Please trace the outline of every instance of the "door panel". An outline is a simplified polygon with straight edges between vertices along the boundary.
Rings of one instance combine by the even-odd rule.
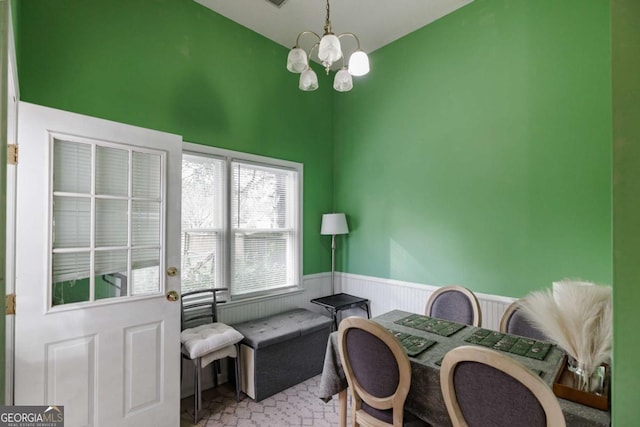
[[[20,102],[18,136],[21,148],[17,182],[16,294],[19,308],[16,313],[15,364],[15,405],[64,405],[67,426],[179,426],[179,302],[168,302],[164,295],[171,290],[180,291],[180,277],[163,274],[168,267],[179,266],[181,137],[174,135]],[[85,143],[91,145],[90,184],[54,189],[52,170],[64,171],[65,179],[83,165],[68,157],[55,156],[55,138]],[[70,277],[57,263],[57,287],[53,287],[53,262],[66,262],[70,255],[80,254],[90,261],[85,273],[72,272]],[[57,239],[52,230],[56,225],[66,233],[91,229],[91,239]],[[125,224],[126,237],[104,234],[104,224],[112,219],[117,226]],[[129,171],[122,181],[104,178],[115,170]],[[78,176],[87,179],[87,171],[79,171]],[[61,300],[56,291],[66,291]],[[83,295],[71,297],[74,292]]]

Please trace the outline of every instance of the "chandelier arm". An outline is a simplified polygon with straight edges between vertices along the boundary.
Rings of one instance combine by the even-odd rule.
[[[319,42],[321,39],[321,37],[316,33],[312,31],[303,31],[299,33],[296,39],[296,47],[300,47],[299,42],[300,39],[303,35],[310,34],[314,35],[318,40]]]
[[[357,44],[357,50],[361,50],[359,38],[353,33],[349,33],[343,33],[339,35],[338,36],[339,39],[345,36],[352,36],[355,40]]]
[[[320,42],[316,43],[309,49],[308,55],[307,53],[307,58],[308,66],[309,66],[311,59],[311,55],[314,48],[319,48],[319,43]]]

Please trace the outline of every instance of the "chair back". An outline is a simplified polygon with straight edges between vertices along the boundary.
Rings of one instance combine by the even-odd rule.
[[[411,384],[411,368],[407,354],[397,339],[389,331],[379,324],[371,320],[358,317],[349,317],[341,321],[338,332],[338,338],[340,357],[352,395],[352,411],[353,425],[388,426],[402,426],[404,405]]]
[[[454,427],[478,426],[507,427],[517,426],[522,427],[562,427],[566,425],[560,405],[552,391],[542,379],[520,363],[506,355],[494,350],[477,346],[460,346],[448,352],[443,359],[440,374],[441,389],[446,406]]]
[[[438,289],[432,293],[426,305],[425,314],[428,316],[474,326],[481,326],[481,312],[480,305],[477,298],[474,293],[470,290],[461,286],[446,286]]]
[[[217,308],[217,304],[225,301],[220,298],[220,293],[227,291],[227,288],[208,288],[208,289],[186,292],[181,295],[181,330],[195,327],[204,324],[218,322]]]
[[[519,301],[515,301],[510,305],[508,306],[501,318],[500,323],[500,332],[517,335],[533,339],[544,341],[549,341],[549,338],[530,321],[519,308]]]

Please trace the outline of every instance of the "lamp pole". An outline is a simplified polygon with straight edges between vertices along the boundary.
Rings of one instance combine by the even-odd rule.
[[[332,238],[331,243],[331,289],[332,295],[335,295],[335,246],[336,248],[335,237],[338,234],[348,234],[349,232],[348,226],[346,221],[346,217],[344,213],[333,213],[331,214],[324,214],[322,218],[321,231],[321,235],[331,235]]]
[[[335,278],[334,280],[335,272],[335,234],[332,234],[332,240],[331,245],[332,257],[331,266],[332,270],[331,275],[331,279],[332,295],[335,295]]]

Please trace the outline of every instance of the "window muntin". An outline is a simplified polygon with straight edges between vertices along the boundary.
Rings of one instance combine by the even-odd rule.
[[[163,257],[164,185],[165,152],[136,148],[110,143],[63,136],[52,136],[52,180],[51,275],[52,279],[50,305],[55,306],[77,302],[91,302],[108,298],[161,293],[164,288],[163,277],[160,273]]]
[[[300,269],[301,165],[294,163],[214,149],[188,144],[192,150],[183,154],[182,258],[182,291],[213,287],[229,287],[232,298],[240,298],[276,292],[299,286]]]

